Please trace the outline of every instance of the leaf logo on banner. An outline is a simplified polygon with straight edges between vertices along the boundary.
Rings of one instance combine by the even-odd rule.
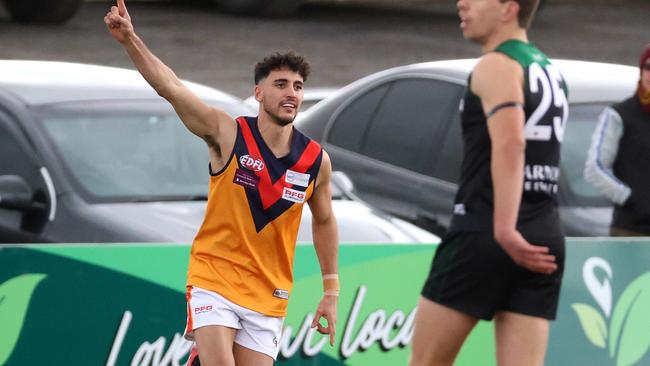
[[[11,355],[18,340],[22,329],[30,300],[36,287],[47,275],[41,274],[27,274],[18,276],[8,280],[0,285],[0,324],[2,324],[2,331],[3,335],[0,339],[0,365],[4,365]]]
[[[607,262],[601,258],[594,257],[586,261],[583,270],[583,277],[588,288],[603,311],[604,316],[596,309],[590,305],[579,303],[573,304],[572,308],[576,313],[588,340],[597,347],[604,349],[608,349],[610,357],[616,366],[631,366],[643,358],[650,348],[650,272],[643,274],[632,282],[624,291],[614,309],[608,329],[605,317],[609,317],[609,313],[611,309],[611,289],[609,280],[612,276],[612,271]],[[601,269],[609,276],[602,281],[597,280],[594,271],[595,267]]]
[[[572,305],[572,307],[577,314],[587,337],[593,344],[600,348],[606,349],[606,342],[608,335],[607,326],[603,318],[595,308],[585,304],[577,303]]]
[[[616,366],[632,365],[638,361],[643,357],[650,347],[650,272],[641,276],[632,282],[625,290],[617,304],[612,316],[610,327],[609,352],[611,358],[616,359]]]

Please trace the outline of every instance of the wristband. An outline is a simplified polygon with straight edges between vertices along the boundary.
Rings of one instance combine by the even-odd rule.
[[[323,276],[323,283],[324,295],[329,296],[339,296],[340,289],[339,278],[338,274],[328,274]]]

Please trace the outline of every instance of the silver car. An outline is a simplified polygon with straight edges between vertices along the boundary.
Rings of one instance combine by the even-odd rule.
[[[438,234],[444,233],[450,221],[462,157],[462,144],[458,109],[471,69],[477,60],[448,60],[410,65],[386,70],[369,76],[350,84],[312,108],[295,123],[299,129],[309,136],[321,142],[330,155],[334,169],[347,173],[356,186],[360,197],[374,206],[396,215]],[[607,236],[612,206],[583,177],[584,162],[598,115],[607,104],[624,99],[634,92],[638,78],[638,68],[619,65],[579,61],[555,60],[556,64],[566,79],[569,90],[570,111],[562,149],[562,177],[559,196],[561,216],[566,234],[572,236]]]
[[[157,95],[138,73],[131,70],[69,63],[25,61],[0,61],[0,141],[0,243],[44,242],[191,242],[203,218],[208,187],[208,154],[204,142],[186,130],[169,104]],[[339,223],[341,242],[410,243],[435,243],[438,238],[410,224],[373,210],[362,203],[349,199],[344,190],[338,189],[333,207]],[[223,109],[232,116],[256,114],[239,99],[209,87],[186,82],[191,89],[207,102]],[[300,227],[299,241],[311,242],[311,227]],[[303,221],[308,224],[311,218],[309,210],[305,208]]]

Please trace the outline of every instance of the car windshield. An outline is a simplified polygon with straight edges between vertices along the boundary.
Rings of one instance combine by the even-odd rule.
[[[72,179],[80,189],[80,193],[89,201],[100,202],[124,202],[205,199],[208,188],[208,150],[204,142],[188,131],[168,104],[161,101],[108,101],[99,103],[71,103],[40,108],[36,112],[36,116]],[[246,108],[234,103],[215,103],[233,117],[250,113]]]
[[[563,176],[567,179],[569,189],[566,205],[571,206],[601,206],[605,207],[611,205],[600,192],[595,189],[590,183],[585,180],[583,175],[586,158],[591,142],[591,138],[596,126],[599,115],[608,104],[602,104],[572,104],[570,107],[570,116],[566,126],[565,137],[562,145],[561,156],[563,170],[562,171]]]

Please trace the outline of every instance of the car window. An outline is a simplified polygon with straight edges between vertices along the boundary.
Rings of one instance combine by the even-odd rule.
[[[439,133],[445,132],[450,116],[450,106],[457,103],[457,95],[462,87],[458,85],[433,79],[419,78],[411,78],[394,82],[373,118],[363,145],[363,154],[391,164],[417,172],[423,173],[427,164],[432,158],[432,147],[440,138]]]
[[[72,104],[39,110],[37,114],[43,128],[63,162],[69,174],[80,188],[80,193],[89,201],[137,201],[184,200],[205,197],[208,187],[208,151],[204,142],[188,131],[168,104],[160,102],[107,102],[88,105]]]
[[[25,139],[19,136],[19,132],[9,127],[9,122],[0,111],[0,175],[16,175],[23,178],[33,193],[33,199],[40,202],[47,203],[47,188],[40,171],[41,167],[33,153],[29,148]],[[32,224],[37,224],[28,220],[22,220],[23,216],[21,212],[8,210],[0,209],[0,226],[16,228],[23,226],[25,228],[30,230],[34,229]],[[0,238],[0,243],[5,241]]]
[[[28,156],[28,151],[19,143],[15,134],[0,122],[0,158],[0,175],[17,175],[22,177],[29,182],[33,182],[35,177],[38,177],[40,168],[33,159]]]
[[[450,123],[445,137],[441,143],[442,146],[436,156],[436,160],[433,171],[431,175],[436,178],[448,182],[457,184],[459,182],[462,160],[463,146],[461,125],[460,118],[460,114],[456,112],[452,114]]]
[[[570,206],[609,206],[611,205],[598,190],[585,180],[583,175],[586,158],[591,142],[591,138],[597,124],[599,115],[606,106],[606,104],[571,104],[570,110],[562,145],[561,156],[562,174],[567,184],[568,191],[567,204]]]
[[[363,137],[371,118],[382,99],[388,90],[389,84],[384,84],[360,96],[353,101],[338,115],[333,123],[327,139],[331,144],[356,152],[360,152]]]
[[[585,180],[583,174],[585,161],[599,114],[605,108],[606,104],[575,104],[570,106],[570,114],[565,133],[561,153],[562,174],[569,192],[566,204],[573,206],[610,206],[609,202],[589,183]],[[442,145],[435,168],[433,176],[452,183],[457,183],[460,175],[460,168],[462,161],[462,133],[458,114],[456,114]]]

